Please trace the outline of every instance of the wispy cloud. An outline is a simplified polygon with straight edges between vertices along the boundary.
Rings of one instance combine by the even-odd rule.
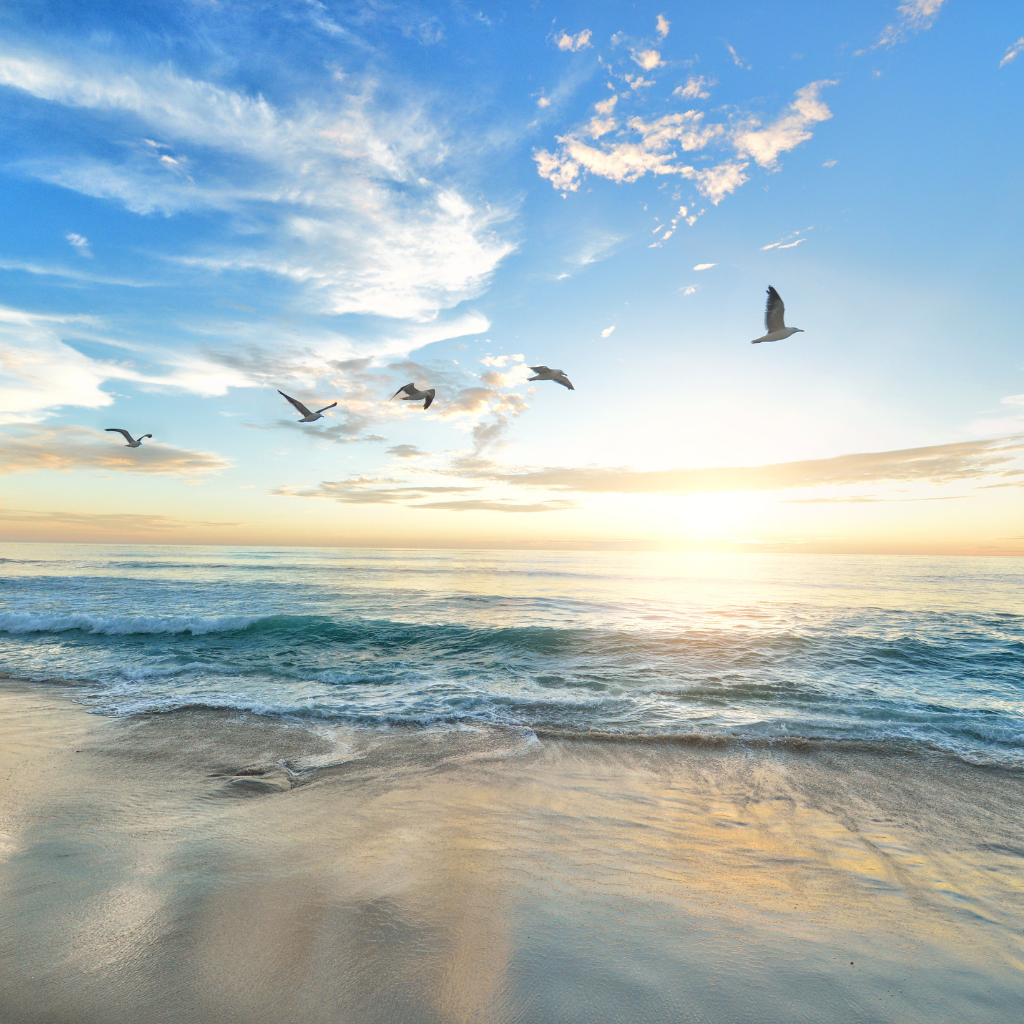
[[[555,511],[576,507],[577,502],[567,499],[532,502],[493,498],[460,496],[483,490],[481,486],[462,486],[449,483],[434,485],[418,485],[390,477],[370,477],[360,476],[338,481],[325,481],[315,486],[306,488],[282,486],[271,491],[274,495],[288,497],[321,498],[354,505],[378,504],[399,505],[426,510],[445,511],[494,511],[508,513],[531,513]]]
[[[736,66],[749,70],[750,66],[745,60],[745,59],[739,56],[734,48],[731,44],[726,43],[726,47],[733,61]]]
[[[281,496],[328,499],[347,504],[391,504],[426,509],[457,511],[542,512],[579,508],[583,494],[688,495],[745,491],[786,492],[857,487],[859,492],[803,496],[784,500],[849,502],[924,499],[929,495],[906,495],[909,485],[1024,486],[1024,433],[1009,437],[767,465],[641,471],[625,467],[528,467],[503,464],[476,452],[453,456],[446,465],[403,475],[352,476],[307,487],[286,485],[271,492]],[[549,492],[539,500],[524,500],[508,488]],[[881,488],[880,493],[864,494],[863,487]]]
[[[931,28],[946,0],[904,0],[897,8],[898,20],[885,27],[875,47],[890,47],[904,40],[908,33],[917,33]]]
[[[663,14],[658,14],[656,21],[656,31],[660,38],[664,39],[669,33],[671,23],[665,18]]]
[[[78,254],[86,258],[93,258],[88,239],[81,235],[73,232],[66,235],[66,239]]]
[[[125,449],[120,436],[76,426],[49,427],[39,426],[26,426],[0,433],[0,475],[34,471],[66,471],[87,468],[111,471],[193,477],[222,471],[231,464],[215,453],[191,451],[151,441],[136,449]]]
[[[611,325],[600,332],[602,338],[606,338],[610,336],[616,329],[616,325]]]
[[[465,462],[463,471],[466,476],[522,486],[546,488],[555,492],[640,494],[647,493],[682,494],[785,490],[863,485],[978,483],[988,478],[1011,480],[1024,487],[1024,471],[1016,468],[1024,457],[1024,433],[1006,437],[890,451],[846,455],[830,458],[765,465],[641,471],[625,468],[567,467],[536,469],[499,467],[479,460]]]
[[[693,269],[695,271],[702,271],[713,268],[718,265],[715,263],[701,263],[694,266]]]
[[[1002,67],[1014,61],[1018,54],[1024,51],[1024,35],[1008,47],[1005,54],[1001,60],[999,66]]]
[[[76,513],[61,511],[43,511],[0,508],[0,521],[7,523],[18,523],[36,526],[55,526],[63,528],[83,528],[90,531],[97,529],[111,531],[116,539],[123,542],[126,536],[153,533],[163,533],[195,527],[237,527],[243,524],[237,522],[186,520],[169,516],[122,513]]]
[[[124,365],[90,358],[65,342],[64,337],[73,336],[94,323],[90,317],[41,315],[0,306],[0,423],[34,422],[53,414],[59,406],[65,405],[98,408],[112,404],[112,397],[100,387],[108,379],[135,379],[139,374]]]
[[[356,83],[329,106],[309,104],[286,111],[264,99],[176,73],[168,67],[121,63],[94,53],[57,57],[25,48],[0,51],[0,83],[53,104],[95,115],[82,125],[123,153],[123,159],[106,161],[73,147],[18,163],[21,172],[83,193],[116,201],[135,213],[221,210],[245,225],[231,243],[203,257],[205,267],[223,272],[255,272],[282,277],[309,288],[325,311],[426,319],[484,290],[496,266],[514,247],[496,233],[506,213],[469,201],[454,186],[432,180],[446,158],[447,144],[419,105],[376,104],[372,80]],[[137,143],[126,147],[122,139],[135,128]]]

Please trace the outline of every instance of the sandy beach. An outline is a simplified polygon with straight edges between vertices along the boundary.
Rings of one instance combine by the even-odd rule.
[[[1018,1021],[1024,990],[1021,926],[1024,922],[1024,778],[944,757],[569,740],[501,730],[389,731],[315,730],[231,712],[187,711],[120,721],[85,713],[64,691],[4,683],[0,695],[0,1015],[4,1022],[119,1022],[822,1021]]]

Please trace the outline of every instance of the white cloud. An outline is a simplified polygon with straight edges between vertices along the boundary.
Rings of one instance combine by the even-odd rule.
[[[595,103],[595,109],[598,114],[605,116],[610,115],[614,109],[618,101],[618,95],[613,95],[606,100]]]
[[[608,337],[616,330],[616,325],[611,325],[601,331],[601,335],[604,339]]]
[[[743,162],[728,161],[713,167],[684,175],[694,179],[698,182],[698,190],[716,206],[726,197],[749,180],[744,171],[748,164]]]
[[[899,18],[897,22],[886,26],[874,48],[882,46],[891,46],[905,39],[908,32],[917,33],[931,28],[946,0],[904,0],[897,8]]]
[[[832,118],[831,111],[819,97],[820,90],[826,86],[838,84],[830,79],[811,83],[798,91],[788,110],[770,125],[762,128],[755,118],[744,128],[735,133],[733,140],[739,153],[752,157],[762,168],[775,168],[779,154],[790,150],[812,137],[810,126]]]
[[[999,66],[1002,67],[1013,61],[1020,52],[1024,51],[1024,35],[1017,40],[1017,41],[1007,48],[1007,50],[1001,61]]]
[[[725,131],[721,125],[702,126],[700,112],[689,111],[684,113],[670,114],[646,123],[639,115],[628,120],[626,130],[632,133],[637,141],[623,140],[596,149],[572,134],[558,137],[560,148],[556,155],[541,150],[535,154],[540,174],[552,181],[556,188],[576,190],[579,184],[578,175],[584,170],[618,182],[633,182],[649,172],[655,174],[679,174],[697,179],[698,171],[674,163],[677,154],[667,148],[676,143],[685,151],[699,150]]]
[[[735,65],[745,69],[750,69],[750,65],[745,63],[745,60],[739,56],[733,46],[727,43],[727,49],[730,54]]]
[[[541,108],[546,108],[551,105],[551,101],[548,97],[541,95],[537,100],[537,106]]]
[[[583,30],[574,36],[568,33],[563,31],[560,36],[556,39],[556,44],[559,49],[563,51],[567,51],[576,52],[591,46],[591,39],[592,35],[591,30]]]
[[[653,49],[639,51],[632,51],[632,58],[639,66],[645,70],[654,70],[662,64],[660,52]]]
[[[717,83],[713,80],[709,80],[702,75],[689,77],[685,86],[677,86],[671,94],[686,99],[705,99],[710,97],[710,88]]]
[[[79,255],[92,259],[93,255],[90,249],[90,244],[87,238],[81,235],[72,232],[65,236],[67,240]]]
[[[830,168],[836,166],[838,162],[836,159],[830,159],[824,162],[823,162],[822,166],[826,168]]]
[[[693,269],[695,271],[703,271],[717,266],[717,263],[702,263],[694,266]]]
[[[17,164],[21,172],[93,196],[114,200],[137,214],[211,209],[228,213],[244,226],[221,252],[205,257],[212,268],[280,275],[304,286],[321,310],[424,320],[482,292],[495,268],[514,247],[495,234],[504,214],[470,202],[453,186],[433,184],[430,176],[444,162],[448,147],[418,106],[375,106],[373,84],[365,84],[327,109],[310,104],[290,111],[276,109],[268,100],[176,74],[168,67],[117,64],[104,57],[75,61],[22,51],[0,52],[0,83],[45,101],[105,115],[92,126],[126,153],[120,163],[69,150]],[[139,124],[138,144],[125,146],[123,139]],[[219,172],[225,161],[232,167],[228,177]],[[110,113],[122,119],[112,128]]]
[[[695,182],[698,192],[715,206],[750,179],[745,172],[750,162],[743,157],[751,157],[764,168],[775,169],[778,156],[812,137],[810,126],[833,116],[818,95],[821,88],[833,82],[819,81],[800,89],[787,111],[765,128],[755,117],[734,126],[723,124],[704,124],[702,113],[694,110],[664,115],[648,122],[639,116],[631,117],[615,136],[591,146],[584,138],[598,139],[616,130],[617,126],[594,118],[587,125],[555,138],[559,145],[554,153],[544,150],[534,151],[539,173],[562,192],[577,191],[584,175],[590,173],[620,183],[632,183],[649,173],[655,175],[676,175]],[[728,159],[710,167],[699,168],[680,162],[677,151],[690,152],[730,143],[737,151],[741,159]]]
[[[696,293],[697,289],[694,285],[688,285],[681,289],[680,290],[684,296],[688,296]]]
[[[658,14],[656,22],[656,31],[663,40],[669,33],[671,23],[666,19],[663,14]]]
[[[89,324],[88,318],[37,315],[6,307],[0,307],[0,423],[32,423],[53,415],[60,406],[69,405],[91,408],[100,408],[113,404],[113,398],[99,386],[107,380],[133,378],[137,375],[124,367],[91,359],[64,342],[61,334]]]

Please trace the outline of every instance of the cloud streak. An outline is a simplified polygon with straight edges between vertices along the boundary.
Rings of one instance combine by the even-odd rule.
[[[52,427],[28,426],[0,434],[0,475],[38,471],[70,471],[81,469],[168,475],[180,477],[196,477],[220,472],[231,466],[227,460],[213,453],[192,451],[149,441],[139,449],[128,450],[112,434],[77,426]]]
[[[1012,467],[1024,457],[1024,433],[1008,437],[883,452],[850,454],[831,458],[764,465],[640,471],[627,468],[573,467],[504,470],[492,464],[464,462],[463,474],[520,486],[546,488],[556,492],[638,494],[654,493],[686,494],[785,490],[856,485],[943,484],[978,481],[989,476],[1015,480],[1021,472]]]

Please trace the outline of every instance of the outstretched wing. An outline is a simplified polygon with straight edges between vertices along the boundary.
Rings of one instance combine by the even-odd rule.
[[[414,383],[410,383],[401,387],[392,395],[390,400],[403,392],[410,395],[416,390]]]
[[[545,372],[550,368],[544,365],[540,365],[538,366],[533,366],[529,367],[532,371],[539,374]]]
[[[767,290],[768,296],[765,313],[765,325],[766,333],[785,329],[784,318],[785,307],[780,295],[772,285]]]
[[[424,402],[424,410],[428,409],[433,401],[435,396],[435,389],[429,389],[427,396]]]
[[[312,415],[311,411],[302,403],[278,390],[278,393],[282,395],[293,407],[303,415],[306,416]]]
[[[338,403],[335,401],[329,405],[320,409],[316,410],[316,413],[319,414],[331,408],[335,407]]]
[[[121,434],[129,444],[134,440],[128,431],[122,428],[105,428],[106,431],[111,432],[117,432]]]
[[[570,390],[575,390],[569,379],[564,373],[555,378],[556,383],[566,387]]]

